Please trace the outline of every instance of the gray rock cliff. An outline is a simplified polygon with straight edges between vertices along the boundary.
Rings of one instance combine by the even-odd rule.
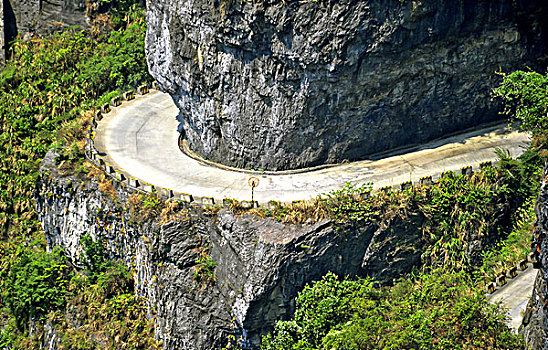
[[[84,29],[89,28],[91,20],[88,14],[89,8],[91,1],[79,0],[52,0],[48,1],[34,0],[4,0],[4,15],[3,20],[6,30],[5,36],[8,42],[13,40],[19,31],[23,36],[30,34],[47,34],[60,29],[76,25]]]
[[[77,177],[59,175],[53,160],[56,154],[50,152],[45,159],[40,180],[37,186],[37,210],[45,232],[49,249],[59,245],[77,266],[81,251],[80,240],[83,235],[89,234],[95,239],[102,239],[111,258],[123,261],[132,270],[137,292],[146,298],[156,312],[156,333],[166,349],[219,349],[226,345],[228,335],[233,334],[242,339],[246,347],[255,348],[259,342],[260,336],[272,328],[277,319],[290,316],[294,310],[294,298],[306,283],[319,279],[330,270],[340,275],[371,275],[382,283],[391,281],[420,263],[422,242],[419,228],[423,218],[419,217],[408,221],[396,217],[381,227],[377,224],[367,223],[360,227],[350,227],[337,231],[329,220],[301,226],[288,225],[269,219],[261,219],[247,215],[237,216],[227,210],[212,213],[198,207],[189,207],[186,218],[159,224],[157,218],[136,222],[128,209],[127,200],[131,194],[126,187],[116,185],[116,199],[99,191],[97,183],[83,181]],[[216,282],[209,286],[198,283],[193,276],[198,254],[205,249],[217,264],[215,270]],[[394,250],[394,241],[401,246]]]
[[[161,87],[170,93],[180,110],[180,129],[195,152],[214,161],[237,167],[274,170],[289,169],[365,158],[369,155],[402,146],[419,143],[497,118],[498,105],[489,98],[490,89],[500,80],[494,72],[534,66],[545,51],[547,3],[531,0],[466,0],[378,1],[322,0],[318,1],[150,0],[147,4],[148,26],[146,48],[150,71]]]
[[[195,206],[188,206],[177,219],[162,220],[158,217],[142,218],[132,215],[128,202],[132,190],[115,182],[115,195],[100,192],[96,181],[74,176],[62,176],[54,163],[55,154],[51,151],[45,159],[36,191],[37,211],[45,232],[49,249],[60,245],[75,265],[79,265],[82,236],[86,234],[102,240],[111,258],[124,262],[132,272],[137,292],[144,297],[154,311],[157,338],[163,341],[164,349],[219,349],[226,345],[229,335],[241,338],[246,348],[255,349],[259,343],[260,336],[271,330],[276,320],[289,318],[295,310],[294,298],[306,283],[317,280],[330,271],[342,276],[370,276],[382,283],[388,283],[420,265],[424,248],[421,227],[425,219],[422,215],[399,216],[395,214],[386,216],[381,222],[365,221],[338,227],[328,220],[302,225],[287,225],[270,218],[260,218],[246,214],[236,215],[225,208],[219,211]],[[200,252],[205,252],[218,264],[214,270],[216,281],[211,285],[200,284],[193,276]],[[469,256],[473,259],[481,256],[482,247],[496,236],[495,230],[487,235],[471,238]],[[509,210],[508,206],[501,209],[501,221]]]

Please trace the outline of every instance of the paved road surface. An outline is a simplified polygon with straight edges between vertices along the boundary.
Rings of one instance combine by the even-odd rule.
[[[178,112],[169,95],[158,91],[153,91],[146,96],[137,96],[136,100],[125,102],[106,116],[97,128],[95,144],[100,153],[106,153],[106,160],[125,173],[157,186],[168,188],[178,192],[210,197],[220,200],[227,198],[249,200],[251,193],[248,184],[249,174],[225,170],[202,163],[183,154],[179,149],[176,116]],[[373,181],[375,189],[411,180],[416,182],[423,176],[434,175],[446,170],[457,170],[466,165],[478,166],[480,162],[497,159],[493,151],[497,147],[508,148],[513,155],[519,154],[529,139],[526,133],[506,130],[503,126],[495,126],[472,132],[423,145],[413,152],[377,160],[365,160],[305,173],[277,175],[259,175],[260,183],[255,190],[255,199],[262,203],[274,200],[285,202],[310,198],[342,187],[347,181],[358,185]]]
[[[157,186],[171,189],[178,192],[210,197],[217,199],[232,198],[243,200],[250,200],[249,174],[221,169],[201,162],[185,155],[179,149],[176,116],[178,112],[169,95],[158,91],[153,91],[146,96],[138,96],[136,100],[125,103],[111,112],[100,122],[96,132],[95,146],[112,165],[133,177],[138,178]],[[433,175],[448,170],[457,170],[466,165],[477,166],[481,161],[495,160],[494,148],[500,147],[508,149],[512,155],[520,154],[530,138],[524,133],[510,131],[501,126],[492,126],[484,129],[425,144],[411,152],[378,160],[364,160],[325,169],[294,174],[272,175],[259,175],[260,183],[255,192],[255,199],[263,203],[272,200],[286,202],[312,198],[318,195],[342,187],[347,181],[358,185],[373,181],[374,189],[411,180],[415,182],[423,176]],[[492,302],[501,300],[509,310],[511,328],[517,329],[521,323],[521,313],[530,298],[536,271],[530,267],[507,285],[489,297]]]
[[[492,303],[502,301],[502,305],[509,310],[507,314],[509,319],[508,325],[517,333],[518,329],[522,322],[523,318],[522,312],[526,309],[527,304],[531,296],[538,270],[533,268],[530,263],[528,269],[520,273],[516,278],[508,280],[508,284],[488,297],[488,300]]]

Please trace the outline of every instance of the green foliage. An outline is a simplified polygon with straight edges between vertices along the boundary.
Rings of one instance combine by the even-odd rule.
[[[142,222],[148,220],[152,218],[156,218],[160,215],[164,213],[167,204],[156,192],[151,194],[134,194],[128,199],[132,216],[132,220],[138,222]]]
[[[360,200],[363,196],[367,196],[372,190],[372,184],[370,183],[357,187],[347,182],[340,190],[335,190],[328,193],[324,202],[324,204],[330,216],[335,219],[336,222],[340,223],[349,221],[360,221],[373,218],[378,212],[375,211],[370,201],[364,200]]]
[[[494,229],[494,224],[499,223],[493,220],[492,213],[501,210],[508,202],[509,190],[507,184],[498,184],[498,171],[490,167],[470,178],[460,175],[454,177],[441,179],[435,186],[429,187],[418,194],[417,201],[422,213],[426,219],[423,229],[423,238],[426,243],[426,250],[423,254],[423,262],[429,267],[440,267],[445,266],[457,269],[466,268],[469,264],[468,257],[466,253],[468,244],[473,240],[485,236]]]
[[[482,264],[475,272],[479,283],[485,283],[493,280],[496,276],[510,267],[515,265],[520,261],[526,258],[530,251],[530,247],[531,237],[536,217],[534,210],[534,202],[532,199],[516,212],[516,220],[512,231],[507,238],[485,251],[483,255],[483,260]]]
[[[297,307],[294,318],[288,321],[280,321],[276,324],[274,332],[263,338],[261,350],[312,349],[453,349],[523,349],[521,342],[504,324],[501,310],[487,302],[480,292],[476,292],[466,274],[435,270],[428,274],[422,274],[414,280],[402,281],[389,288],[376,288],[370,279],[350,280],[340,280],[333,274],[328,274],[321,280],[305,287],[296,299]]]
[[[503,176],[503,181],[513,193],[512,195],[525,201],[529,198],[537,195],[540,187],[540,182],[542,174],[542,168],[544,164],[544,160],[537,148],[533,147],[528,147],[518,158],[512,158],[508,152],[497,148],[496,153],[500,160],[498,165]]]
[[[92,349],[103,343],[110,348],[157,348],[153,340],[152,326],[146,317],[147,311],[141,300],[126,298],[123,305],[131,305],[131,312],[124,313],[115,305],[122,305],[122,299],[109,304],[107,300],[121,293],[133,294],[132,276],[125,270],[107,260],[99,242],[88,241],[86,263],[90,277],[75,275],[67,292],[67,282],[72,274],[59,253],[49,254],[42,251],[44,242],[31,249],[18,248],[26,241],[44,238],[35,212],[34,193],[38,171],[42,158],[53,145],[60,152],[57,162],[60,172],[82,172],[84,133],[93,114],[91,109],[107,99],[112,91],[123,91],[152,79],[148,76],[144,51],[146,24],[143,12],[133,7],[119,10],[120,19],[118,29],[101,35],[99,42],[87,34],[74,28],[43,38],[14,42],[10,58],[0,73],[0,239],[0,286],[2,290],[0,302],[0,318],[4,321],[0,333],[0,348],[32,348],[22,332],[28,324],[29,318],[39,321],[45,317],[57,321],[67,349]],[[80,330],[71,328],[61,314],[67,301],[72,309],[87,308],[80,321],[87,326]],[[90,332],[94,332],[95,341],[90,340]],[[118,338],[132,346],[116,342]],[[113,312],[120,317],[112,317]]]
[[[61,349],[71,350],[76,349],[96,349],[100,348],[109,349],[160,349],[162,345],[154,340],[154,334],[153,319],[146,316],[154,313],[145,304],[143,298],[136,296],[132,276],[125,266],[114,262],[106,272],[99,273],[95,284],[91,283],[88,276],[82,275],[77,275],[73,277],[68,288],[70,293],[67,299],[68,308],[72,310],[73,324],[58,330],[61,338]],[[53,318],[59,324],[63,324],[63,316]]]
[[[340,232],[344,232],[352,226],[369,224],[384,227],[397,217],[404,221],[414,217],[414,222],[422,223],[422,227],[417,227],[422,233],[422,240],[424,244],[422,259],[423,268],[448,267],[457,270],[463,269],[470,270],[473,257],[475,264],[481,258],[469,254],[471,242],[487,242],[492,239],[504,238],[510,231],[515,220],[515,211],[538,192],[541,158],[535,150],[527,150],[519,159],[513,159],[504,152],[498,152],[501,159],[497,168],[487,167],[471,176],[458,175],[444,178],[430,186],[418,186],[399,192],[379,192],[368,195],[370,184],[356,188],[348,183],[340,190],[330,192],[315,200],[285,206],[280,204],[264,212],[281,221],[299,224],[309,220],[318,221],[327,217],[333,221]]]
[[[28,249],[23,249],[19,252],[17,260],[12,265],[8,274],[3,282],[3,289],[2,298],[12,314],[15,318],[17,326],[20,330],[26,329],[29,320],[38,320],[51,311],[63,308],[65,301],[66,287],[72,273],[66,262],[66,259],[60,251],[49,253]]]
[[[217,264],[205,251],[201,251],[195,261],[196,265],[194,267],[194,279],[198,282],[205,285],[211,285],[215,283],[216,279],[214,269],[216,268]]]
[[[500,86],[493,90],[493,95],[502,99],[505,107],[503,113],[522,122],[521,127],[525,130],[531,131],[534,136],[541,134],[546,134],[548,130],[548,76],[531,71],[527,72],[521,71],[517,71],[510,74],[500,73],[503,77],[503,81]]]
[[[163,202],[161,198],[156,194],[152,194],[154,195],[148,195],[144,196],[143,202],[143,206],[145,209],[152,210],[158,210],[162,208]]]
[[[106,103],[110,104],[110,102],[112,98],[121,96],[121,92],[118,90],[114,90],[102,96],[98,99],[97,107],[99,108],[101,106]]]
[[[11,331],[4,328],[0,330],[0,348],[3,349],[9,349],[13,348],[13,342],[14,342],[10,333],[10,332]]]
[[[23,234],[38,230],[34,214],[33,193],[41,159],[52,145],[66,147],[59,162],[78,161],[82,159],[83,133],[91,116],[85,113],[113,90],[123,90],[138,83],[149,80],[144,52],[144,36],[146,29],[145,17],[136,10],[136,14],[128,15],[128,19],[133,18],[125,27],[111,33],[104,42],[97,42],[81,31],[73,29],[44,38],[15,42],[12,49],[12,59],[8,61],[0,76],[0,164],[0,234],[6,234],[9,228]]]
[[[112,267],[112,261],[107,258],[105,249],[101,240],[93,241],[90,235],[84,235],[81,239],[82,248],[84,255],[82,258],[87,274],[89,275],[92,282],[96,282],[99,277],[110,268]]]

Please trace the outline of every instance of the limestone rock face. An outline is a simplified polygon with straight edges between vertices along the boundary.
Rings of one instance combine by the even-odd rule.
[[[4,17],[3,19],[6,29],[5,35],[8,41],[13,40],[18,32],[24,37],[37,34],[42,35],[48,34],[59,30],[65,28],[76,25],[83,29],[87,29],[91,23],[88,13],[88,6],[91,1],[79,0],[52,0],[48,1],[34,0],[4,0]]]
[[[257,349],[261,335],[271,330],[278,319],[290,317],[295,309],[294,298],[304,285],[320,278],[330,271],[342,276],[371,276],[382,283],[390,282],[420,264],[423,244],[420,227],[425,218],[419,217],[404,219],[396,216],[383,224],[366,222],[359,226],[349,226],[336,230],[329,220],[302,225],[287,225],[268,218],[261,219],[250,215],[238,216],[225,209],[214,214],[196,207],[188,207],[188,216],[183,219],[159,223],[157,218],[141,220],[132,216],[126,204],[129,196],[127,187],[116,186],[116,199],[99,191],[96,182],[86,183],[76,177],[59,175],[53,161],[55,154],[51,153],[45,158],[42,175],[37,186],[37,211],[47,239],[49,249],[58,246],[63,248],[66,255],[78,266],[80,261],[82,235],[90,234],[93,239],[101,239],[110,257],[126,264],[133,274],[137,293],[145,298],[155,312],[156,337],[163,341],[164,349],[206,350],[222,348],[228,344],[230,334],[240,340],[244,348]],[[198,255],[204,251],[216,262],[214,284],[204,285],[194,278]]]
[[[290,318],[295,310],[295,296],[308,283],[318,280],[330,270],[340,276],[370,276],[381,284],[389,284],[421,265],[421,259],[426,250],[422,227],[426,219],[422,214],[405,216],[387,213],[378,220],[365,220],[336,224],[328,220],[297,225],[284,224],[268,217],[262,218],[246,214],[237,215],[226,209],[218,211],[187,205],[185,214],[174,220],[155,217],[145,218],[132,215],[128,204],[129,188],[116,183],[113,191],[102,193],[94,180],[60,174],[54,162],[55,154],[51,151],[45,158],[36,193],[37,212],[45,233],[49,249],[59,246],[77,267],[81,264],[81,238],[88,233],[93,239],[102,241],[110,258],[123,262],[133,274],[136,292],[155,310],[155,335],[164,345],[164,349],[199,350],[223,349],[231,336],[240,340],[244,349],[257,349],[262,335],[271,330],[277,320]],[[470,261],[481,261],[482,251],[496,240],[498,224],[487,233],[471,237],[466,253]],[[214,269],[215,282],[205,285],[194,277],[198,257],[205,251],[217,265]],[[497,216],[500,222],[506,222],[511,204],[502,202]]]
[[[489,93],[499,80],[495,72],[534,67],[545,48],[543,42],[546,24],[543,18],[544,2],[530,0],[464,0],[378,1],[322,0],[318,1],[166,0],[148,0],[146,52],[150,71],[161,87],[171,94],[180,110],[180,127],[192,150],[209,159],[237,167],[274,170],[289,169],[365,158],[374,153],[425,141],[497,118],[497,104],[489,100]]]

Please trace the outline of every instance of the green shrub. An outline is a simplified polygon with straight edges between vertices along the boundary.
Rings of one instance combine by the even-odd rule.
[[[214,269],[216,268],[217,264],[210,255],[208,255],[205,251],[201,251],[195,262],[196,264],[194,267],[194,278],[196,281],[205,285],[209,285],[213,284],[216,280]]]
[[[92,282],[96,282],[99,277],[105,272],[112,267],[112,261],[107,257],[105,248],[104,248],[102,239],[95,241],[87,234],[81,237],[81,243],[83,254],[82,260],[86,270],[85,270]]]
[[[0,159],[0,234],[7,234],[8,228],[20,233],[39,230],[34,214],[33,193],[41,160],[52,146],[68,147],[62,155],[66,161],[81,162],[83,143],[75,142],[83,137],[85,128],[90,118],[85,112],[108,98],[111,91],[122,91],[139,83],[152,80],[148,75],[144,50],[144,37],[146,29],[146,22],[141,10],[136,9],[126,17],[129,21],[126,26],[111,32],[103,42],[98,42],[83,32],[74,28],[43,38],[15,42],[12,48],[12,59],[7,61],[4,69],[0,75]]]
[[[370,279],[350,280],[340,280],[333,274],[328,274],[321,280],[305,287],[296,299],[297,309],[292,320],[277,322],[273,333],[263,337],[261,350],[302,349],[357,349],[522,349],[524,344],[506,327],[501,310],[487,302],[481,293],[476,291],[466,274],[435,270],[428,274],[422,274],[413,280],[402,281],[389,288],[376,288]]]
[[[76,28],[42,38],[16,41],[12,48],[11,55],[0,75],[0,286],[2,290],[0,301],[0,318],[4,321],[0,331],[0,348],[29,348],[29,341],[20,331],[27,329],[29,319],[39,320],[47,317],[55,323],[66,349],[97,348],[98,342],[89,339],[92,331],[107,348],[119,348],[118,338],[135,348],[147,349],[158,348],[154,340],[153,327],[146,316],[149,311],[137,297],[126,301],[125,305],[133,305],[130,312],[111,317],[116,308],[110,308],[105,298],[117,297],[119,293],[133,293],[133,281],[128,271],[105,257],[101,242],[88,241],[84,247],[88,276],[71,273],[65,266],[65,260],[58,251],[51,255],[37,250],[44,249],[45,242],[32,249],[20,249],[23,243],[34,238],[45,239],[36,215],[34,199],[39,166],[49,148],[56,147],[60,152],[57,160],[60,171],[80,171],[82,167],[84,133],[93,114],[92,108],[107,100],[111,91],[124,91],[140,83],[153,81],[147,72],[144,45],[146,22],[143,11],[133,6],[129,8],[124,6],[115,10],[118,17],[117,29],[99,36],[100,41]],[[82,330],[67,323],[62,312],[66,302],[70,302],[70,317],[79,318],[79,324],[86,324]],[[69,279],[72,287],[67,290],[66,284]]]
[[[372,208],[371,202],[366,200],[361,200],[361,196],[371,192],[372,188],[372,184],[370,183],[357,187],[347,182],[341,189],[332,191],[325,195],[326,198],[323,202],[330,216],[335,219],[336,222],[340,223],[349,221],[360,221],[370,219],[378,213]]]
[[[513,229],[506,239],[493,246],[488,248],[483,254],[482,265],[474,271],[479,283],[486,283],[492,281],[499,274],[511,266],[515,266],[520,261],[526,258],[530,251],[530,246],[532,233],[536,216],[534,210],[534,200],[532,199],[516,212],[516,220]]]
[[[541,134],[546,134],[548,130],[548,119],[546,116],[548,112],[548,76],[532,71],[527,72],[521,71],[517,71],[510,74],[500,73],[503,77],[503,81],[500,86],[493,90],[493,95],[502,99],[505,107],[503,113],[520,121],[523,129],[532,132],[534,136]]]
[[[17,327],[23,331],[28,325],[29,320],[38,320],[51,311],[62,308],[65,304],[66,287],[72,273],[62,252],[58,250],[49,253],[28,249],[21,250],[17,259],[13,264],[3,283],[4,290],[3,299],[16,321]]]

